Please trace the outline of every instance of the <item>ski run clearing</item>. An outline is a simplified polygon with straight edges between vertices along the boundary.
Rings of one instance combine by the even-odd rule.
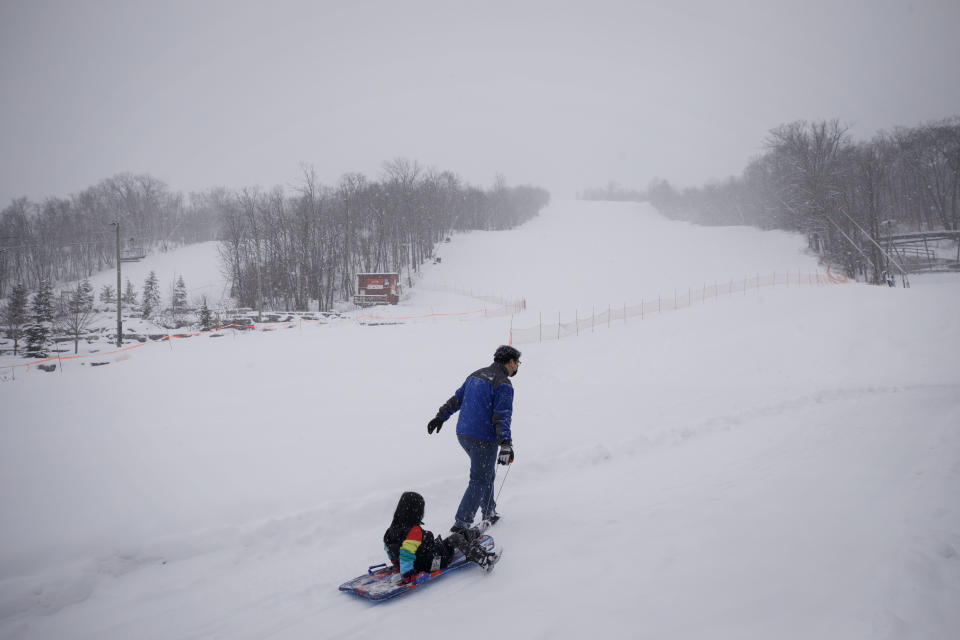
[[[826,274],[797,235],[739,227],[709,228],[668,221],[643,204],[556,202],[519,230],[455,235],[396,307],[368,310],[395,320],[317,322],[158,343],[108,357],[111,364],[94,368],[72,360],[52,373],[20,369],[0,385],[0,637],[96,639],[249,638],[544,638],[757,639],[958,638],[960,626],[960,274],[915,276],[909,289],[847,284],[763,287],[714,298],[678,311],[580,327],[579,336],[524,344],[512,424],[517,457],[499,498],[503,520],[489,532],[507,552],[491,575],[468,567],[397,600],[374,606],[339,592],[336,586],[386,558],[380,541],[401,491],[414,489],[426,496],[426,528],[445,534],[466,484],[468,460],[456,442],[454,420],[430,437],[425,424],[471,371],[487,364],[510,330],[618,307],[774,272]],[[207,244],[204,271],[193,265],[188,284],[223,292],[214,246]],[[509,318],[478,295],[526,301],[526,310]]]

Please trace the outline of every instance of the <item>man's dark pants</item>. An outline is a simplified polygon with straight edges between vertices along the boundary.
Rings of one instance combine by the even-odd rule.
[[[496,474],[496,463],[498,451],[497,445],[461,435],[457,435],[459,442],[470,458],[471,463],[469,483],[464,494],[455,517],[455,525],[468,527],[472,525],[476,512],[479,508],[484,518],[494,514],[496,510],[494,498],[494,482]]]

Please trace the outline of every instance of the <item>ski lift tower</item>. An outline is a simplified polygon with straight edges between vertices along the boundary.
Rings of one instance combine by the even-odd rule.
[[[119,220],[109,224],[115,227],[116,235],[116,261],[117,289],[116,293],[117,297],[116,303],[117,313],[117,331],[116,344],[118,348],[122,346],[122,310],[121,287],[121,264],[122,260],[120,238],[120,225]]]

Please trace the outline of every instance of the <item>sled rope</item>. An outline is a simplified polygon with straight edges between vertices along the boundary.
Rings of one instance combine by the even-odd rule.
[[[500,488],[495,498],[495,502],[499,501],[500,494],[502,491],[509,473],[510,469],[512,465],[507,465],[507,469],[502,480]]]

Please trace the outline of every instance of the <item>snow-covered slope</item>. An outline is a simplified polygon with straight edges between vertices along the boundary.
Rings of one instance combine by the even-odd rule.
[[[148,275],[152,270],[156,274],[164,303],[168,302],[170,293],[178,278],[183,277],[188,293],[188,303],[196,307],[204,295],[212,309],[222,300],[229,296],[221,271],[217,242],[211,241],[189,245],[164,252],[156,251],[140,262],[121,262],[121,277],[124,287],[127,280],[131,282],[139,294]],[[89,280],[98,295],[102,287],[107,284],[116,289],[116,270],[108,269],[92,276]]]
[[[424,284],[449,286],[513,298],[526,298],[529,311],[573,313],[575,309],[588,312],[592,306],[627,304],[708,284],[775,272],[817,271],[815,259],[800,252],[806,243],[802,236],[776,231],[767,233],[750,227],[702,227],[666,219],[647,206],[619,203],[561,203],[513,232],[472,232],[457,239],[456,245],[439,245],[440,264],[425,267]]]
[[[490,637],[797,638],[948,638],[960,634],[960,512],[957,507],[960,482],[960,278],[938,275],[905,290],[849,285],[764,289],[550,343],[526,345],[516,388],[514,430],[517,458],[499,500],[504,519],[491,533],[507,551],[492,575],[467,569],[396,602],[374,608],[336,592],[337,585],[383,559],[380,539],[401,491],[418,490],[427,498],[426,526],[440,533],[448,528],[466,482],[467,461],[449,423],[439,435],[427,436],[425,424],[469,372],[485,363],[508,334],[509,317],[450,316],[399,324],[304,323],[285,329],[148,345],[95,369],[77,366],[51,375],[32,370],[0,386],[0,541],[0,637],[9,638],[362,638],[387,633],[431,638]],[[799,237],[744,228],[706,229],[670,222],[641,205],[558,202],[531,223],[511,232],[465,234],[441,248],[442,263],[428,267],[422,285],[447,285],[529,301],[514,323],[536,323],[536,313],[639,300],[678,288],[762,272],[817,269]],[[477,300],[424,288],[411,289],[405,307],[383,311],[395,315],[470,311]]]
[[[192,309],[198,309],[204,299],[215,314],[235,306],[229,295],[229,286],[223,277],[217,242],[204,242],[165,251],[155,251],[140,262],[121,262],[121,290],[128,281],[133,285],[138,301],[142,301],[143,283],[152,270],[158,281],[162,310],[170,306],[174,285],[182,277],[187,290],[187,305]],[[88,279],[94,291],[94,307],[84,326],[77,349],[81,357],[112,350],[116,334],[116,307],[100,300],[102,288],[109,284],[115,296],[117,282],[116,271],[112,268],[95,273]],[[142,318],[138,309],[124,305],[123,328],[128,345],[136,343],[131,336],[154,336],[175,333],[173,318],[165,315]],[[0,381],[23,370],[30,361],[13,355],[13,342],[0,334]],[[51,350],[51,355],[73,355],[75,346],[68,341]],[[54,287],[55,291],[70,291],[76,286],[77,282],[60,282]],[[185,325],[199,323],[196,313],[191,311],[181,317]],[[66,330],[54,332],[56,338],[66,337]],[[188,325],[179,331],[189,331]]]

